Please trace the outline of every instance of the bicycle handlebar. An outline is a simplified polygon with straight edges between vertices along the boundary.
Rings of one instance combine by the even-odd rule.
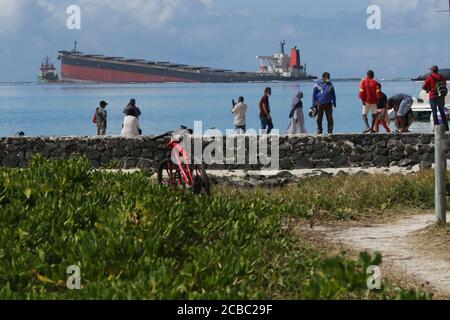
[[[174,132],[172,131],[168,132],[167,132],[163,134],[152,138],[151,140],[158,140],[162,138],[164,138],[171,135]]]
[[[175,131],[170,131],[161,135],[154,137],[151,139],[152,141],[167,137],[167,136],[171,136]],[[188,131],[191,134],[193,134],[193,130],[183,125],[179,127],[181,128],[180,129]]]

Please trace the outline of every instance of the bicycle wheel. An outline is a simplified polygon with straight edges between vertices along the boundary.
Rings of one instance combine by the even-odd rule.
[[[192,171],[194,181],[193,186],[193,192],[196,194],[205,194],[209,196],[211,195],[211,186],[209,178],[203,165],[193,165],[192,168],[193,173]]]
[[[179,175],[178,172],[177,167],[173,165],[172,161],[168,160],[170,159],[166,159],[162,161],[161,161],[158,168],[158,174],[157,172],[158,182],[159,184],[165,186],[169,186],[173,191],[177,185],[178,186]]]

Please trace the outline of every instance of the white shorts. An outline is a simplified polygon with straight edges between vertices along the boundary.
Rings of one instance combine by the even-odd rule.
[[[373,115],[379,114],[378,113],[378,109],[377,104],[365,104],[367,105],[363,105],[363,109],[362,114],[364,115],[368,115],[370,111]]]

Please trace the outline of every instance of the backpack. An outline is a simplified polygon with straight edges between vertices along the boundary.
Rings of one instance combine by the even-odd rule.
[[[97,124],[97,112],[95,112],[93,117],[92,122],[95,124]]]
[[[440,81],[436,81],[435,86],[435,90],[436,94],[440,97],[446,97],[448,94],[448,90],[446,81],[442,80],[438,80]]]

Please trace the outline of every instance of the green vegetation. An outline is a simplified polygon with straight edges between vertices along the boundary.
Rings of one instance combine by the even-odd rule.
[[[281,223],[287,214],[306,216],[322,202],[320,210],[328,210],[330,214],[338,216],[350,209],[356,211],[384,199],[376,193],[388,185],[369,184],[354,189],[352,194],[341,194],[325,196],[318,196],[319,191],[338,190],[346,180],[351,187],[352,178],[308,182],[304,185],[275,192],[272,199],[268,192],[225,192],[219,189],[213,198],[194,196],[188,193],[172,193],[154,183],[147,171],[130,174],[93,171],[87,159],[79,158],[63,161],[48,161],[36,156],[26,170],[0,168],[0,299],[264,299],[420,299],[429,298],[421,292],[396,288],[386,282],[380,291],[367,291],[366,267],[381,262],[381,257],[362,254],[357,262],[341,256],[328,258],[289,235]],[[408,205],[429,205],[429,175],[423,175],[412,179],[394,178],[388,183],[394,196],[404,195],[404,185],[415,199],[408,199]],[[69,265],[78,265],[81,269],[83,290],[69,290],[64,286],[67,278],[66,270]],[[372,187],[367,200],[355,200]],[[399,205],[406,205],[401,199]]]
[[[411,176],[398,175],[348,176],[329,178],[312,178],[296,186],[275,190],[259,190],[250,192],[239,190],[220,190],[221,195],[231,201],[243,201],[247,203],[261,202],[274,207],[285,214],[289,214],[303,218],[310,218],[317,215],[323,219],[346,220],[356,219],[369,215],[380,215],[387,211],[398,210],[401,214],[409,209],[434,209],[434,174],[431,170]]]

